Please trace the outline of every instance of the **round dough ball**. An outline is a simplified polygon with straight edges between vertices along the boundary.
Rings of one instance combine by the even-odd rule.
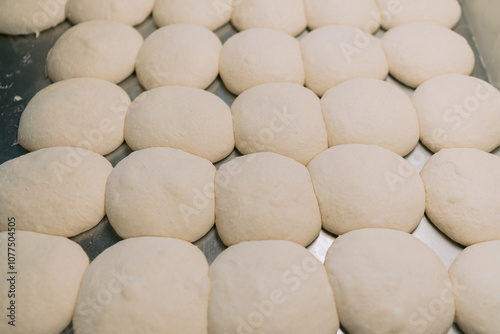
[[[421,140],[431,151],[436,152],[444,148],[474,148],[490,152],[500,145],[500,92],[488,83],[477,78],[458,74],[446,74],[427,81],[418,87],[412,96],[412,100],[416,108],[420,124]]]
[[[109,221],[119,236],[123,238],[128,238],[142,236],[151,236],[172,237],[193,242],[205,235],[214,225],[215,198],[214,193],[215,167],[207,160],[176,149],[166,148],[149,148],[131,154],[123,160],[119,162],[109,177],[106,188],[106,210]]]
[[[233,0],[156,0],[153,10],[153,17],[155,24],[159,27],[172,24],[185,23],[196,24],[204,27],[210,30],[215,30],[229,22],[232,10]]]
[[[498,283],[498,277],[500,277],[500,241],[492,241],[474,245],[465,249],[457,258],[452,265],[449,273],[453,286],[455,298],[456,312],[456,321],[462,330],[468,333],[476,333],[493,334],[497,333],[500,326],[500,287]]]
[[[327,136],[319,99],[313,92],[302,86],[290,83],[271,83],[252,87],[236,98],[232,105],[231,109],[233,116],[235,140],[238,151],[244,154],[269,151],[292,158],[303,164],[309,163],[311,159],[328,148]]]
[[[300,40],[300,44],[304,60],[305,74],[305,85],[321,97],[327,90],[336,85],[347,80],[360,77],[364,78],[385,79],[388,73],[388,63],[383,49],[379,39],[368,34],[359,29],[348,26],[337,25],[320,28],[313,31]]]
[[[197,247],[184,241],[170,238],[140,237],[122,241],[104,251],[92,262],[83,278],[73,320],[73,325],[76,334],[133,334],[143,332],[153,334],[207,334],[207,312],[210,289],[209,268],[205,256]]]
[[[426,213],[430,220],[444,233],[458,243],[467,246],[481,242],[493,240],[500,240],[500,213],[498,209],[500,202],[500,157],[474,149],[466,148],[444,149],[432,156],[421,171],[421,176],[425,186],[426,194]]]
[[[226,103],[216,95],[197,88],[173,86],[155,88],[150,91],[145,92],[135,99],[128,111],[125,123],[125,138],[128,145],[134,150],[139,150],[151,147],[170,147],[179,149],[215,162],[221,160],[231,153],[235,147],[231,113],[230,109]]]
[[[466,39],[457,33],[435,23],[427,22],[415,22],[402,25],[388,31],[382,38],[382,43],[386,53],[389,64],[389,68],[391,75],[404,84],[413,88],[430,79],[443,74],[454,73],[469,75],[473,70],[475,61],[474,54]]]
[[[0,232],[0,249],[2,253],[2,278],[0,282],[0,288],[3,294],[0,300],[3,318],[0,322],[0,332],[14,334],[33,334],[60,333],[70,324],[78,294],[81,280],[89,264],[89,260],[86,254],[78,244],[66,238],[24,231],[16,231],[14,237],[7,232]],[[7,265],[7,253],[15,254],[14,269]],[[13,298],[8,297],[12,284],[16,287]],[[14,310],[9,310],[12,300],[15,300]],[[14,321],[15,327],[7,322]],[[14,272],[18,273],[13,275],[7,272]],[[12,318],[8,317],[14,313]]]
[[[17,222],[16,226],[17,230],[25,230],[68,237],[74,236],[90,229],[99,223],[105,215],[105,207],[104,202],[106,181],[113,168],[111,164],[105,158],[98,154],[81,148],[63,147],[56,147],[38,150],[8,161],[0,166],[0,232],[8,229],[8,217],[15,217]]]
[[[249,88],[260,84],[276,82],[287,82],[296,83],[300,85],[304,85],[304,69],[300,47],[296,39],[282,32],[266,28],[254,28],[236,34],[228,39],[224,44],[221,51],[220,66],[220,76],[227,89],[237,96]]]
[[[267,0],[238,0],[234,2],[231,18],[231,22],[237,30],[245,30],[253,28],[269,28],[279,30],[293,36],[297,35],[305,29],[307,24],[303,0],[275,0],[271,1]]]
[[[104,20],[115,21],[130,25],[136,25],[144,21],[151,13],[155,0],[76,0],[67,0],[66,9],[66,16],[72,23],[76,24],[93,20]]]
[[[209,268],[212,282],[212,291],[208,310],[209,326],[208,334],[229,333],[248,333],[301,334],[305,333],[324,334],[336,333],[340,327],[335,307],[334,298],[324,267],[314,256],[301,246],[285,241],[255,241],[253,242],[244,242],[229,248],[220,254]]]
[[[340,321],[349,333],[367,334],[378,333],[406,333],[410,334],[429,333],[448,333],[454,318],[454,300],[450,281],[445,267],[437,255],[425,244],[410,234],[388,229],[361,229],[347,234],[336,239],[328,251],[325,262],[326,269],[335,294],[335,298]]]
[[[419,124],[415,109],[411,101],[404,91],[389,83],[375,79],[361,78],[355,78],[333,87],[324,94],[321,101],[328,137],[329,147],[344,144],[369,144],[381,146],[402,156],[409,154],[415,147],[419,140]]]
[[[379,228],[389,228],[409,232],[413,231],[417,227],[424,215],[425,207],[425,193],[423,184],[418,173],[406,160],[394,153],[375,145],[348,144],[333,147],[317,156],[308,166],[319,203],[324,228],[332,233],[339,235],[358,229],[374,227]]]
[[[84,78],[76,78],[58,82],[43,89],[32,98],[24,110],[21,116],[18,133],[18,143],[29,151],[33,151],[48,147],[67,146],[84,148],[100,154],[105,155],[113,151],[122,144],[124,137],[123,133],[125,115],[131,102],[129,97],[123,89],[109,82],[100,79]]]
[[[216,225],[218,233],[224,244],[228,246],[236,244],[242,241],[267,240],[288,240],[305,246],[310,244],[319,234],[321,227],[321,220],[320,213],[310,176],[306,167],[292,159],[273,153],[263,152],[237,158],[221,166],[217,172],[215,189],[216,203]]]
[[[221,41],[214,33],[205,28],[191,24],[174,24],[156,30],[146,39],[138,55],[136,65],[136,73],[139,81],[144,88],[150,89],[162,86],[187,86],[205,89],[214,81],[218,74]]]

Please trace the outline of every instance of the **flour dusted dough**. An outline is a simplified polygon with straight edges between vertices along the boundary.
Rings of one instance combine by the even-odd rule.
[[[340,321],[349,333],[367,334],[378,333],[406,333],[410,334],[425,333],[447,333],[453,323],[454,313],[454,301],[451,286],[446,269],[436,254],[425,244],[410,234],[388,229],[364,229],[351,232],[335,240],[327,254],[325,264],[328,275],[333,288]]]
[[[321,227],[320,213],[309,174],[306,167],[290,158],[266,152],[253,154],[237,158],[221,166],[217,173],[216,180],[216,222],[217,230],[225,245],[233,245],[242,241],[265,240],[279,239],[292,241],[305,246],[311,243],[319,234]]]
[[[457,33],[435,23],[427,22],[415,22],[399,26],[388,31],[382,38],[382,43],[388,58],[390,73],[398,80],[408,86],[414,88],[426,81],[442,74],[455,73],[468,75],[472,72],[475,60],[473,52],[466,39]]]
[[[197,88],[173,86],[155,88],[145,92],[135,99],[127,114],[125,125],[125,137],[128,145],[134,150],[138,150],[150,147],[169,147],[181,149],[192,154],[200,156],[213,162],[217,162],[231,153],[234,148],[233,124],[230,109],[226,103],[216,95]]]
[[[227,40],[222,47],[220,62],[220,75],[226,88],[235,95],[239,95],[247,89],[260,84],[276,82],[287,82],[296,83],[300,85],[304,85],[304,68],[300,48],[296,39],[282,32],[266,28],[254,28],[236,34]]]
[[[168,238],[142,237],[122,241],[107,249],[92,262],[84,276],[73,319],[73,325],[76,334],[133,334],[143,332],[154,334],[207,334],[207,312],[210,289],[209,270],[208,264],[203,254],[196,246],[180,240]]]
[[[63,147],[41,149],[6,162],[0,166],[0,231],[7,230],[7,217],[15,217],[17,222],[17,229],[62,236],[71,237],[88,230],[100,222],[105,214],[104,198],[106,181],[113,168],[107,160],[98,154],[81,148]]]
[[[423,217],[425,208],[425,194],[423,184],[416,170],[403,158],[392,152],[374,145],[347,144],[333,147],[317,156],[308,166],[319,203],[324,228],[332,233],[340,235],[356,229],[373,227],[388,228],[409,232],[415,229]]]
[[[103,20],[116,21],[130,25],[136,25],[144,21],[151,13],[155,0],[76,0],[68,0],[66,7],[66,14],[68,19],[73,23],[77,24],[83,22],[94,20]]]
[[[236,98],[231,107],[234,123],[236,144],[238,151],[244,154],[267,151],[276,153],[293,158],[301,163],[306,164],[318,154],[328,148],[327,137],[325,126],[321,112],[321,105],[317,96],[311,91],[301,85],[289,83],[271,83],[252,87]]]
[[[392,151],[402,156],[406,155],[414,149],[419,140],[419,125],[415,109],[411,101],[405,92],[391,84],[380,80],[364,78],[355,78],[340,84],[327,91],[323,96],[321,102],[328,135],[329,146],[352,143],[377,145]]]
[[[334,302],[334,297],[323,266],[314,256],[301,246],[285,241],[256,241],[254,242],[244,242],[229,248],[220,254],[212,264],[210,270],[212,289],[208,315],[209,321],[209,334],[230,333],[252,333],[299,334],[307,333],[324,334],[337,333],[339,324]]]

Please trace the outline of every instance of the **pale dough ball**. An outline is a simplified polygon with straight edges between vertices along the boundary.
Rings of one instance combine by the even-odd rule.
[[[454,300],[450,281],[445,267],[437,255],[425,244],[413,236],[404,232],[387,229],[361,229],[347,234],[336,239],[328,251],[325,262],[326,269],[335,294],[335,298],[340,321],[349,333],[365,334],[382,333],[406,333],[410,334],[429,333],[447,334],[454,320]]]
[[[235,0],[231,17],[231,22],[237,30],[245,30],[253,28],[269,28],[279,30],[293,36],[297,35],[305,29],[307,24],[303,0]]]
[[[153,10],[153,17],[155,24],[159,27],[172,24],[185,23],[196,24],[204,27],[210,30],[215,30],[229,22],[232,10],[233,0],[156,0]]]
[[[418,87],[412,96],[412,100],[416,108],[420,124],[421,140],[431,151],[436,152],[444,148],[474,148],[490,152],[500,145],[500,92],[488,83],[477,78],[458,74],[446,74],[427,81]]]
[[[271,83],[253,87],[240,94],[233,103],[231,109],[233,116],[235,140],[238,151],[244,154],[269,151],[280,154],[294,159],[301,163],[306,164],[317,155],[328,148],[326,129],[321,110],[320,100],[313,92],[302,86],[290,83]]]
[[[326,26],[313,31],[301,39],[300,43],[304,61],[305,73],[305,85],[321,97],[329,88],[347,80],[360,77],[364,78],[385,79],[388,73],[388,63],[383,49],[379,39],[368,34],[359,29],[348,26],[339,25],[335,26]]]
[[[415,108],[405,92],[391,84],[380,80],[364,78],[355,78],[340,84],[327,91],[321,99],[322,109],[328,135],[329,146],[345,144],[371,144],[380,146],[403,156],[409,154],[415,147],[419,140],[419,125]]]
[[[214,213],[215,207],[214,189],[215,167],[207,160],[176,149],[166,148],[151,148],[135,152],[119,162],[109,177],[106,188],[106,208],[108,219],[118,235],[123,238],[129,238],[141,236],[150,236],[173,237],[192,242],[197,240],[203,236],[213,227],[215,219]]]
[[[500,239],[500,213],[498,209],[500,202],[500,157],[474,149],[466,148],[444,149],[432,156],[421,171],[421,176],[425,186],[426,194],[426,213],[430,220],[444,233],[458,243],[466,246],[481,242]]]
[[[252,242],[244,242],[229,248],[220,254],[210,267],[210,275],[212,282],[212,292],[208,310],[209,327],[208,334],[231,333],[262,333],[285,334],[302,334],[306,333],[323,334],[337,333],[339,326],[333,295],[325,270],[321,263],[303,247],[287,241],[256,241]]]
[[[216,225],[218,233],[224,244],[230,246],[242,241],[265,240],[288,240],[305,246],[311,243],[319,234],[321,227],[321,217],[310,176],[306,167],[292,159],[273,153],[266,152],[253,154],[237,158],[221,166],[217,173],[215,191],[216,199]]]
[[[38,150],[43,148],[59,146],[81,147],[103,155],[110,153],[122,144],[124,138],[123,134],[125,115],[131,102],[126,92],[118,86],[100,79],[84,78],[76,78],[58,82],[43,89],[32,98],[24,110],[21,116],[18,133],[18,141],[21,146],[30,151]]]
[[[105,215],[105,207],[104,202],[106,181],[113,168],[111,164],[105,158],[98,154],[81,148],[63,147],[56,147],[38,150],[8,161],[0,166],[0,231],[7,230],[7,217],[15,217],[17,222],[16,229],[69,237],[74,236],[90,229],[99,223]]]
[[[497,333],[500,326],[500,287],[498,283],[498,277],[500,277],[500,241],[490,241],[471,246],[465,249],[457,258],[452,265],[449,272],[455,295],[456,315],[456,321],[462,330],[466,333],[476,333],[493,334]]]
[[[296,83],[300,85],[304,85],[304,70],[301,52],[298,41],[294,38],[280,31],[266,28],[254,28],[236,34],[227,40],[222,47],[220,58],[220,76],[227,89],[237,96],[247,89],[260,84],[276,82],[287,82]]]
[[[72,0],[68,0],[66,7],[66,13],[67,17],[72,23],[77,24],[83,22],[94,20],[104,20],[115,21],[130,25],[136,25],[144,21],[151,13],[155,0]]]
[[[125,124],[125,138],[128,145],[134,150],[138,150],[151,147],[170,147],[179,149],[215,162],[219,161],[231,153],[235,147],[231,113],[230,109],[226,103],[216,95],[197,88],[173,86],[155,88],[143,93],[134,100],[127,113]]]
[[[170,238],[142,237],[122,241],[101,253],[91,264],[83,278],[73,320],[74,334],[134,334],[139,333],[160,334],[207,334],[207,312],[210,289],[209,268],[206,258],[196,246],[181,240]]]
[[[394,153],[375,145],[348,144],[333,147],[322,153],[312,160],[308,167],[319,203],[324,228],[338,236],[353,230],[372,227],[381,228],[389,228],[409,232],[413,231],[417,227],[424,215],[425,207],[425,193],[423,184],[418,173],[406,160]]]
[[[382,38],[382,43],[386,53],[389,64],[389,68],[391,75],[404,84],[413,88],[417,87],[422,83],[439,75],[453,73],[468,75],[472,72],[475,60],[473,51],[464,37],[453,31],[435,23],[427,22],[415,22],[399,26],[388,31]]]

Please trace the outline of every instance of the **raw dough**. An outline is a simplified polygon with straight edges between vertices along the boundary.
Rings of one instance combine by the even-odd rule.
[[[427,22],[415,22],[399,26],[388,31],[382,38],[382,43],[386,53],[389,64],[389,69],[392,76],[407,86],[414,88],[426,81],[442,74],[453,73],[468,75],[472,72],[475,60],[473,52],[466,39],[457,33],[435,23]]]
[[[19,144],[29,151],[50,147],[61,146],[81,147],[103,155],[110,153],[122,144],[124,138],[123,134],[125,114],[131,102],[127,94],[122,88],[104,80],[88,78],[76,78],[58,82],[43,89],[32,98],[22,113],[19,126],[18,137]]]
[[[325,264],[328,275],[333,288],[340,321],[349,333],[365,334],[382,333],[406,333],[410,334],[431,333],[447,334],[454,320],[454,301],[451,286],[446,269],[437,255],[425,244],[410,234],[388,229],[364,229],[351,232],[335,240],[327,254]]]
[[[260,84],[276,82],[287,82],[296,83],[300,85],[304,85],[304,68],[299,44],[296,39],[282,32],[266,28],[254,28],[236,34],[228,39],[224,44],[221,51],[220,66],[220,75],[227,89],[237,96],[247,89]]]
[[[200,156],[213,162],[217,162],[231,153],[235,146],[234,141],[233,126],[230,109],[226,103],[216,95],[197,88],[172,86],[156,88],[150,91],[145,92],[135,99],[127,114],[125,125],[125,137],[128,145],[134,150],[138,150],[150,147],[169,147],[181,149],[192,154]]]
[[[419,125],[415,108],[405,92],[391,84],[380,80],[364,78],[355,78],[340,84],[327,91],[323,96],[321,102],[328,135],[329,146],[356,143],[377,145],[392,151],[402,156],[409,154],[415,147],[419,140]]]
[[[271,83],[252,87],[236,98],[231,107],[234,122],[236,145],[239,152],[245,154],[268,151],[290,157],[303,164],[307,163],[318,154],[328,148],[327,137],[319,99],[313,92],[302,86],[290,83]]]
[[[292,241],[305,246],[311,243],[319,234],[321,227],[321,219],[318,205],[307,168],[290,158],[266,152],[252,154],[237,158],[221,166],[217,173],[216,180],[216,225],[218,233],[224,244],[230,246],[242,241],[265,240],[275,239]]]
[[[416,170],[403,158],[392,152],[374,145],[349,144],[333,147],[317,156],[308,166],[319,203],[324,228],[337,235],[343,234],[356,229],[373,227],[382,228],[390,228],[407,232],[413,231],[423,218],[425,209],[425,193],[423,184]]]
[[[285,334],[302,334],[306,333],[323,334],[337,333],[339,324],[334,301],[334,297],[323,266],[314,256],[301,246],[285,241],[257,241],[241,243],[222,252],[211,265],[210,272],[212,283],[212,291],[209,307],[209,334],[230,333],[262,333]]]

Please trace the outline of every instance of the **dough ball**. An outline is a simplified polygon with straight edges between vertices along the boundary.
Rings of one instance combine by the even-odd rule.
[[[454,301],[451,286],[446,269],[437,255],[425,244],[413,236],[404,232],[387,229],[361,229],[347,234],[336,239],[328,251],[325,262],[326,269],[335,294],[335,298],[340,321],[349,333],[367,334],[378,333],[406,333],[410,334],[427,333],[448,333],[454,318]]]
[[[453,73],[468,75],[472,72],[475,60],[473,52],[466,39],[457,33],[435,23],[427,22],[415,22],[402,25],[388,31],[382,38],[382,43],[386,53],[389,64],[389,68],[391,75],[404,84],[413,88],[417,87],[422,83],[439,75]]]
[[[426,194],[426,213],[430,220],[444,233],[458,243],[467,246],[477,243],[492,240],[500,240],[500,212],[498,208],[500,204],[500,157],[474,149],[466,148],[444,149],[432,156],[421,171],[421,176],[425,186]]]
[[[229,22],[232,10],[233,0],[156,0],[153,11],[153,17],[155,24],[159,27],[172,24],[185,23],[196,24],[204,27],[210,30],[215,30]]]
[[[196,246],[181,240],[168,238],[142,237],[122,241],[101,253],[90,265],[83,279],[73,319],[73,325],[76,334],[133,334],[137,333],[164,334],[207,334],[207,312],[210,289],[209,268],[205,256]]]
[[[328,148],[327,137],[319,99],[313,92],[302,86],[290,83],[271,83],[252,87],[236,98],[231,107],[234,124],[237,150],[244,154],[269,151],[292,158],[303,164],[307,164],[314,157]]]
[[[237,158],[221,166],[217,173],[215,190],[216,198],[216,222],[217,230],[224,244],[228,246],[236,244],[242,241],[265,240],[271,240],[275,239],[292,241],[305,246],[311,243],[319,234],[321,227],[321,217],[310,176],[306,167],[292,159],[273,153],[266,152],[253,154]]]
[[[0,231],[7,230],[8,217],[15,217],[17,222],[16,226],[17,230],[25,230],[68,237],[74,236],[90,229],[100,222],[105,214],[105,207],[104,202],[106,181],[113,168],[111,164],[105,158],[98,154],[81,148],[63,147],[53,147],[39,150],[8,161],[0,165]]]
[[[419,140],[419,124],[415,109],[411,101],[405,92],[391,84],[380,80],[364,78],[355,78],[340,84],[327,91],[323,96],[321,102],[328,135],[329,146],[358,143],[359,144],[371,144],[380,146],[403,156],[409,154],[415,147]]]
[[[294,38],[282,32],[266,28],[253,28],[236,34],[228,39],[224,44],[221,51],[220,68],[220,76],[227,89],[237,96],[247,89],[260,84],[278,82],[287,82],[296,83],[300,85],[304,85],[304,70],[301,52],[298,41]]]
[[[474,148],[490,152],[500,145],[500,92],[488,83],[477,78],[458,74],[446,74],[427,81],[418,87],[412,98],[418,114],[421,130],[421,140],[431,151],[436,152],[444,148]]]
[[[172,237],[193,242],[205,235],[213,227],[215,218],[214,213],[215,206],[214,189],[215,167],[207,160],[176,149],[166,148],[149,148],[131,154],[119,163],[109,177],[106,188],[106,208],[108,219],[119,236],[123,238],[128,238],[142,236],[151,236]]]
[[[237,30],[245,30],[253,28],[269,28],[279,30],[293,36],[297,35],[305,29],[307,24],[303,0],[243,0],[235,0],[231,17],[231,22]]]
[[[67,0],[66,9],[66,14],[68,19],[75,24],[93,20],[104,20],[115,21],[130,25],[136,25],[144,21],[151,13],[155,0],[76,0]]]
[[[326,26],[313,31],[300,40],[305,70],[305,85],[321,97],[328,89],[340,83],[353,78],[364,78],[385,79],[388,73],[388,66],[385,54],[379,39],[368,34],[357,28],[340,25],[336,26]]]
[[[449,272],[453,287],[455,296],[456,314],[456,320],[461,329],[468,333],[478,333],[493,334],[497,333],[500,326],[500,287],[498,283],[498,277],[500,277],[500,241],[491,241],[474,245],[464,250],[453,263]]]
[[[129,146],[134,150],[138,150],[151,147],[170,147],[179,149],[215,162],[219,161],[231,153],[235,146],[234,141],[233,126],[230,109],[226,103],[216,95],[197,88],[173,86],[155,88],[143,93],[135,99],[128,111],[125,124],[125,138]]]
[[[339,235],[358,229],[374,227],[379,228],[389,228],[409,232],[413,231],[417,227],[424,215],[425,207],[425,193],[423,184],[416,170],[403,158],[392,152],[375,145],[348,144],[333,147],[317,156],[308,166],[319,203],[324,228],[332,233]]]
[[[334,301],[334,297],[323,266],[314,256],[301,246],[287,241],[256,241],[241,243],[231,247],[220,254],[209,268],[212,282],[212,292],[208,310],[209,326],[208,334],[229,333],[252,333],[299,334],[307,333],[326,334],[337,333],[339,324]]]
[[[32,98],[22,113],[19,126],[18,137],[19,144],[29,151],[33,151],[48,147],[63,146],[80,147],[105,155],[113,151],[122,144],[124,137],[123,133],[125,115],[131,102],[127,94],[122,88],[104,80],[88,78],[76,78],[58,82],[43,89]]]

